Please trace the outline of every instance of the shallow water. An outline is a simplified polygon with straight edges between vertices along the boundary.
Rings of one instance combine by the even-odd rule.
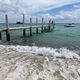
[[[10,44],[21,45],[37,46],[42,46],[49,47],[58,48],[65,47],[71,49],[80,49],[80,24],[76,24],[76,27],[72,27],[66,28],[65,29],[64,24],[56,24],[55,26],[55,30],[54,30],[51,32],[45,32],[43,33],[39,32],[39,34],[35,34],[35,30],[32,37],[29,37],[29,31],[26,31],[26,37],[23,37],[22,34],[23,34],[22,31],[14,31],[16,32],[12,31],[10,32],[11,34],[11,40]],[[6,44],[5,33],[3,33],[3,40],[2,44]],[[23,25],[9,24],[9,27],[21,26]],[[2,24],[0,24],[0,27],[5,26]],[[30,25],[26,24],[25,23],[25,27]]]

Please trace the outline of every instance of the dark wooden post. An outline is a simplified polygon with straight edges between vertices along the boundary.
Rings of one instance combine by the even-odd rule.
[[[44,33],[46,31],[46,27],[44,27]]]
[[[36,33],[38,33],[38,18],[36,18]]]
[[[30,18],[30,36],[32,36],[32,18]]]
[[[2,36],[0,31],[0,42],[2,40]]]
[[[51,31],[51,18],[49,21],[48,31]]]
[[[7,31],[6,29],[6,40],[9,41],[10,41],[10,35],[8,22],[8,15],[5,15],[5,19]]]
[[[43,26],[44,18],[42,18],[42,23],[41,32],[43,32]]]
[[[25,21],[25,15],[23,13],[23,26],[24,28]],[[24,29],[23,30],[23,36],[27,35],[26,34],[26,30]]]
[[[56,22],[52,21],[53,29],[55,28],[55,23]]]

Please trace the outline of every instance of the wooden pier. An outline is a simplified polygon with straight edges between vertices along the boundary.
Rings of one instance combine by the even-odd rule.
[[[50,32],[53,28],[54,30],[54,25],[55,24],[51,23],[51,19],[50,19],[48,24],[46,25],[44,25],[44,18],[42,18],[42,25],[39,26],[38,23],[38,18],[36,18],[36,25],[34,26],[32,26],[32,18],[30,18],[30,26],[28,27],[29,26],[26,27],[24,26],[25,22],[25,15],[23,13],[23,18],[22,27],[17,27],[9,28],[8,21],[8,15],[5,15],[5,20],[6,28],[0,28],[0,41],[2,40],[2,33],[1,35],[2,32],[6,32],[6,41],[8,41],[9,43],[10,39],[11,35],[10,37],[10,31],[21,30],[23,31],[23,36],[27,35],[26,34],[26,30],[29,30],[30,34],[31,37],[32,35],[32,30],[35,29],[36,29],[36,33],[40,32],[39,31],[39,28],[41,28],[41,33],[45,32],[43,31],[47,31]]]

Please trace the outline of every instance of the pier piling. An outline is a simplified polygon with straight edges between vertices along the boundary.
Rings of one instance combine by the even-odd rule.
[[[2,40],[2,36],[0,31],[0,42]]]
[[[25,24],[25,15],[23,13],[23,28]],[[23,36],[27,35],[26,34],[26,30],[24,28],[23,30]]]
[[[10,39],[10,34],[8,30],[6,32],[6,41],[8,41],[9,43]]]
[[[54,30],[55,24],[55,23],[52,19],[52,24]]]
[[[27,30],[23,29],[23,36],[26,36],[26,31]]]
[[[51,30],[51,18],[49,21],[48,31],[50,32]]]
[[[42,20],[42,24],[41,31],[43,34],[43,27],[44,23],[43,25],[44,19],[43,17]]]
[[[2,33],[5,32],[6,34],[5,33],[6,37],[6,41],[9,42],[10,40],[10,31],[21,30],[23,31],[23,36],[27,35],[26,34],[26,30],[29,30],[29,35],[32,36],[33,34],[32,33],[33,31],[31,30],[36,30],[37,35],[39,33],[39,29],[42,33],[45,31],[45,32],[49,32],[54,28],[55,24],[52,22],[51,24],[51,19],[50,19],[48,24],[44,25],[45,23],[44,22],[44,18],[42,18],[42,24],[40,25],[38,25],[38,18],[36,18],[36,25],[34,26],[32,26],[32,18],[30,18],[30,25],[26,27],[25,26],[25,15],[23,13],[23,20],[22,24],[23,22],[22,27],[13,27],[9,28],[8,19],[8,15],[5,15],[5,20],[6,28],[0,28],[0,42],[2,39]],[[53,27],[53,28],[52,29],[52,27]],[[40,30],[40,29],[41,29],[42,30]]]
[[[38,18],[36,18],[36,33],[38,33]]]
[[[10,41],[10,35],[8,22],[8,15],[5,15],[5,19],[7,31],[6,29],[6,41]]]
[[[32,36],[32,18],[30,18],[30,36]]]

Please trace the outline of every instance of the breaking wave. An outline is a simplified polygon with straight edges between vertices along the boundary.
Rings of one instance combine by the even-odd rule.
[[[0,80],[80,80],[80,57],[77,53],[66,48],[59,48],[61,49],[53,48],[39,47],[35,46],[29,47],[31,46],[12,46],[0,45]],[[35,55],[36,54],[41,55],[43,56],[39,56]],[[66,59],[61,59],[64,58]],[[34,54],[32,54],[33,52]],[[51,57],[48,57],[49,56]]]
[[[80,57],[77,53],[66,48],[62,48],[56,49],[58,48],[53,48],[47,47],[49,48],[45,47],[43,47],[31,46],[33,47],[29,46],[18,46],[20,45],[15,46],[11,45],[13,46],[6,46],[8,47],[1,45],[3,47],[7,49],[7,50],[11,49],[18,52],[26,52],[38,54],[42,55],[55,57],[58,58],[75,58],[80,59]]]

